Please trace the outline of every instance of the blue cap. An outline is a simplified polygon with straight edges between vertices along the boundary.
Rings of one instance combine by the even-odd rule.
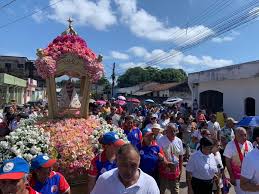
[[[56,160],[54,159],[50,159],[48,155],[38,155],[38,156],[33,159],[32,158],[31,165],[31,169],[34,170],[42,167],[44,168],[48,168],[53,166],[56,162]]]
[[[105,133],[100,141],[100,143],[107,145],[108,144],[113,144],[117,146],[121,146],[125,144],[126,143],[122,140],[118,138],[120,137],[114,132],[108,132],[106,133]]]
[[[152,129],[150,128],[144,128],[142,132],[143,136],[150,135],[148,134],[153,134]]]
[[[2,165],[0,169],[0,180],[18,180],[24,177],[24,175],[29,173],[30,166],[28,162],[22,158],[18,157],[16,157],[14,158],[9,160],[5,160]]]

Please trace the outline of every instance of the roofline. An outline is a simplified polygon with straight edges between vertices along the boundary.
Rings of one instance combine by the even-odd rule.
[[[4,55],[0,55],[0,57],[7,57],[20,58],[24,58],[30,61],[30,59],[26,58],[28,57],[20,56],[12,56]]]
[[[208,72],[217,70],[229,68],[239,65],[243,65],[253,63],[259,63],[259,60],[254,60],[256,61],[252,61],[236,64],[230,65],[222,67],[214,68],[206,70],[194,72],[187,74],[190,75],[200,73]]]

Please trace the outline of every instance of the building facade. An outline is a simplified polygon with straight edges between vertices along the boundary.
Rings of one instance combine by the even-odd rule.
[[[232,116],[236,119],[240,119],[245,116],[259,115],[259,91],[258,93],[259,85],[259,60],[251,62],[235,65],[189,74],[188,77],[188,83],[190,88],[192,92],[192,100],[197,99],[200,108],[204,107],[210,112],[217,112],[223,110],[227,115]]]
[[[38,100],[36,92],[37,85],[37,81],[30,78],[27,79],[27,83],[26,92],[24,94],[24,102],[26,103],[30,101],[34,101]]]
[[[29,60],[27,57],[7,56],[0,56],[0,73],[5,73],[22,79],[26,80],[29,78],[36,80],[37,80],[38,87],[42,87],[41,88],[45,87],[45,80],[43,80],[37,73],[37,69],[36,71],[35,65],[33,60]]]
[[[24,94],[27,86],[26,84],[26,80],[21,79],[8,74],[0,73],[0,106],[10,103],[11,101],[15,101],[18,104],[24,104]]]

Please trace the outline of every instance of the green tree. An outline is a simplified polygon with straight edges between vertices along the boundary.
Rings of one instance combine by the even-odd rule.
[[[177,82],[184,81],[188,78],[187,77],[186,73],[181,69],[165,68],[167,69],[160,69],[152,67],[144,67],[146,68],[138,67],[133,67],[135,68],[130,68],[122,75],[118,77],[117,83],[118,87],[128,87],[133,86],[142,82],[151,81],[162,83]]]

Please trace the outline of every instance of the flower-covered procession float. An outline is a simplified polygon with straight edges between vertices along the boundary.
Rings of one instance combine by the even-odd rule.
[[[64,174],[71,183],[78,180],[84,180],[87,170],[90,166],[90,162],[96,153],[101,151],[102,148],[98,140],[105,133],[109,131],[115,131],[121,139],[128,141],[122,130],[118,127],[107,124],[105,120],[91,116],[89,116],[89,110],[90,90],[91,84],[99,80],[103,75],[102,57],[97,55],[88,47],[86,43],[74,30],[72,26],[72,20],[68,19],[69,25],[68,29],[50,43],[46,49],[37,49],[37,54],[36,67],[39,75],[46,80],[48,100],[48,117],[43,117],[31,118],[21,121],[19,127],[8,135],[4,140],[0,141],[0,161],[17,156],[25,158],[29,162],[39,154],[48,154],[57,159],[56,170]],[[63,98],[57,99],[55,78],[63,75],[76,78],[80,80],[80,94],[78,95],[72,83],[69,80],[62,90]]]

